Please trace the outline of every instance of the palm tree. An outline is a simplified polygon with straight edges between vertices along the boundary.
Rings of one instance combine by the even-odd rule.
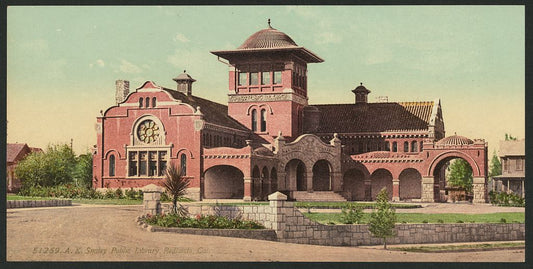
[[[167,169],[165,174],[166,178],[163,184],[167,191],[172,197],[172,204],[173,202],[172,212],[181,216],[184,217],[188,215],[188,211],[182,205],[178,205],[177,202],[179,198],[185,196],[187,188],[190,182],[189,179],[184,176],[178,168],[172,163]]]

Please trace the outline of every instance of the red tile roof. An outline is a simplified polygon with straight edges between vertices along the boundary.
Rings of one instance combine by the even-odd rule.
[[[434,105],[434,101],[428,101],[424,102],[408,102],[386,103],[348,104],[339,104],[311,105],[320,111],[320,119],[319,126],[315,133],[348,133],[371,132],[404,131],[427,130]]]
[[[24,156],[31,151],[27,144],[13,143],[8,143],[7,146],[7,163],[12,163],[17,161],[23,158],[23,156]]]

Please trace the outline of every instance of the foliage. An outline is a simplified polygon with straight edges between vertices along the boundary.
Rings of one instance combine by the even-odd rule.
[[[517,139],[517,138],[512,136],[512,135],[506,133],[505,136],[505,141],[516,141]]]
[[[341,221],[345,224],[358,224],[360,223],[363,216],[363,209],[355,204],[351,203],[342,208],[342,214]]]
[[[80,155],[76,159],[76,163],[73,169],[72,176],[74,181],[76,185],[80,187],[91,188],[92,186],[92,170],[93,172],[92,153],[88,152]]]
[[[526,207],[525,206],[525,199],[518,195],[513,193],[499,192],[490,191],[489,193],[489,197],[491,204],[501,206]]]
[[[493,178],[491,177],[497,176],[502,174],[502,166],[500,161],[496,153],[496,151],[494,151],[490,162],[489,169],[489,177]]]
[[[393,237],[396,235],[394,229],[397,219],[395,211],[391,206],[388,200],[388,193],[385,187],[379,193],[377,197],[377,205],[376,209],[372,212],[370,216],[369,227],[369,231],[376,237],[382,238],[384,242],[384,247],[386,250],[386,239],[389,237]]]
[[[448,182],[452,187],[458,187],[464,189],[469,194],[472,190],[473,177],[472,174],[472,169],[469,164],[465,160],[461,159],[456,159],[449,165],[450,172]]]
[[[296,201],[294,206],[301,208],[318,208],[337,209],[341,209],[348,206],[355,205],[364,209],[371,209],[376,208],[377,204],[373,202],[300,202]],[[421,205],[411,204],[405,204],[390,204],[394,208],[421,208]],[[256,204],[261,204],[260,202]],[[267,202],[263,204],[268,204]]]
[[[47,148],[45,152],[35,152],[30,154],[23,160],[19,162],[14,172],[21,181],[21,189],[39,186],[53,186],[72,182],[73,171],[76,164],[76,159],[74,154],[69,146],[65,144],[61,145],[52,145]]]
[[[165,180],[163,184],[167,191],[172,197],[172,213],[177,214],[180,216],[184,216],[189,215],[187,211],[182,205],[177,203],[179,198],[186,195],[187,188],[190,182],[188,178],[184,177],[179,169],[172,163],[167,169],[165,175]]]
[[[58,186],[44,187],[38,186],[22,189],[18,194],[22,196],[35,197],[51,197],[75,199],[118,199],[139,200],[143,200],[143,195],[142,190],[136,191],[131,188],[131,189],[125,191],[126,195],[124,195],[122,189],[108,189],[103,193],[99,192],[92,188],[88,189],[84,187],[77,186],[73,184],[63,184]]]
[[[454,251],[461,251],[470,250],[474,251],[477,250],[490,249],[513,248],[525,248],[525,242],[519,242],[517,243],[513,242],[505,243],[495,243],[489,244],[485,243],[481,244],[470,244],[452,245],[430,246],[403,247],[396,247],[390,248],[394,250],[417,252],[426,252],[431,253],[431,252]]]
[[[261,224],[254,221],[246,220],[242,220],[239,218],[229,218],[224,216],[206,215],[197,215],[195,218],[183,216],[173,213],[167,215],[163,214],[159,215],[147,215],[144,219],[146,223],[159,226],[166,227],[194,228],[213,229],[264,229],[265,227]]]

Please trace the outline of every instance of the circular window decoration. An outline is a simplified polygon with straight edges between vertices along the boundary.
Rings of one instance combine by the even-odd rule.
[[[150,120],[144,120],[139,126],[137,132],[138,138],[145,143],[151,143],[155,141],[159,136],[159,128],[157,124],[154,121]]]

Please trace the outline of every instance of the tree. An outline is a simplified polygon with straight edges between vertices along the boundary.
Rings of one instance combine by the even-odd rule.
[[[76,164],[73,170],[73,179],[77,186],[82,187],[91,188],[92,184],[92,173],[93,169],[92,160],[92,153],[88,152],[80,155],[76,159]]]
[[[369,231],[376,237],[382,238],[384,243],[384,249],[388,248],[386,238],[396,236],[394,229],[397,219],[395,211],[391,206],[388,200],[388,193],[386,188],[382,188],[377,197],[377,202],[376,209],[373,210],[370,216],[369,227]]]
[[[179,198],[185,196],[187,187],[188,187],[190,181],[182,175],[181,171],[172,163],[167,169],[165,174],[166,178],[163,184],[167,191],[172,197],[172,205],[173,203],[172,212],[184,217],[188,215],[187,211],[182,205],[178,205],[177,202]]]
[[[49,145],[45,152],[37,152],[29,154],[25,159],[18,164],[15,170],[15,174],[21,181],[22,189],[39,186],[46,187],[72,182],[72,173],[76,163],[76,159],[74,154],[69,146],[65,144],[61,145]]]
[[[517,138],[512,136],[512,135],[506,133],[505,136],[505,141],[516,141],[517,139]]]
[[[450,173],[449,172],[448,182],[450,186],[457,187],[464,189],[467,193],[471,192],[473,179],[472,173],[472,169],[469,164],[465,160],[461,159],[456,159],[452,161],[449,167]]]
[[[496,151],[494,151],[491,160],[489,168],[489,176],[492,177],[503,174],[502,173],[502,168],[501,163],[498,156],[496,155]]]

